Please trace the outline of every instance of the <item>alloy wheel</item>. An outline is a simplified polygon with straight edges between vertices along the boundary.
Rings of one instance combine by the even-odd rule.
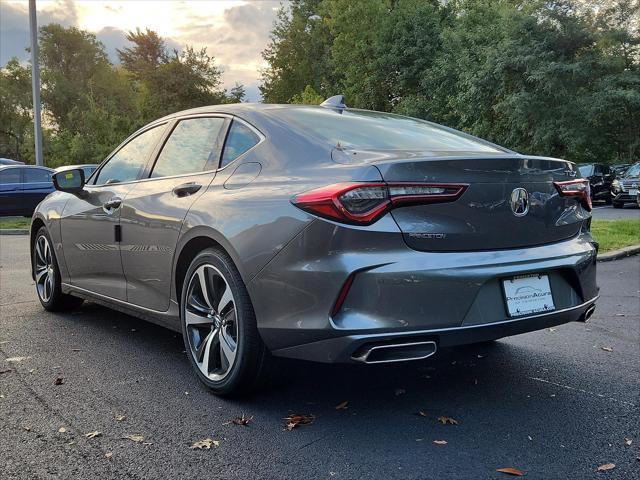
[[[37,291],[40,298],[44,303],[48,303],[53,295],[55,276],[50,243],[44,235],[40,235],[36,241],[35,254],[35,276]]]
[[[238,333],[236,303],[230,285],[221,272],[211,264],[203,264],[196,269],[189,280],[184,308],[184,318],[191,355],[202,374],[214,381],[220,381],[228,375],[235,362],[238,346]]]

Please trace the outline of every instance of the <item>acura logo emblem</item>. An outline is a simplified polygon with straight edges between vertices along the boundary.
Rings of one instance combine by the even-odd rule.
[[[512,211],[515,216],[520,217],[524,216],[528,213],[529,209],[529,196],[527,190],[523,188],[517,188],[512,191],[510,198],[510,204]]]

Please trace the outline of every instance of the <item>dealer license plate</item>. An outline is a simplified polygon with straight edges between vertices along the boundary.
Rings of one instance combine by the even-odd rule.
[[[548,277],[548,275],[533,275],[519,276],[511,279],[503,280],[503,285],[508,313],[510,317],[515,317],[528,315],[543,312],[554,311],[555,307]]]
[[[638,189],[630,189],[629,191],[629,195],[632,196],[636,196],[638,193]]]

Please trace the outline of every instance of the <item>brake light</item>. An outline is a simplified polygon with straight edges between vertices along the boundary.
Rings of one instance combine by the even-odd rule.
[[[460,184],[454,185],[450,184],[368,183],[341,183],[323,187],[299,194],[292,199],[292,203],[298,207],[313,214],[341,222],[367,225],[373,223],[389,210],[398,205],[448,202],[458,199],[468,186]]]
[[[561,196],[570,197],[577,197],[581,202],[587,211],[592,211],[592,204],[589,181],[584,179],[577,179],[579,180],[574,180],[558,182],[554,182],[554,185],[560,194]]]

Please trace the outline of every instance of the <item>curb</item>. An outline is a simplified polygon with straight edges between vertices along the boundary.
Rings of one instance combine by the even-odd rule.
[[[0,235],[27,235],[29,234],[29,230],[25,229],[0,229]]]
[[[597,261],[601,262],[606,261],[610,261],[633,255],[640,253],[640,245],[635,245],[631,246],[625,247],[624,248],[601,254],[597,255]]]

